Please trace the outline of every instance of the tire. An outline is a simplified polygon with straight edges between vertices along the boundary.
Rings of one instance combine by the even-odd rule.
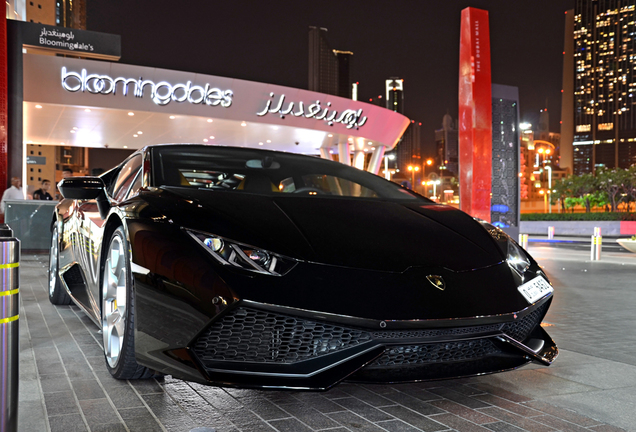
[[[141,379],[153,377],[153,372],[147,368],[139,365],[135,360],[134,327],[134,295],[130,264],[130,251],[123,228],[119,227],[114,232],[105,251],[106,256],[102,273],[102,314],[102,327],[104,351],[107,368],[113,377],[119,379]]]
[[[70,296],[66,291],[62,284],[59,274],[59,251],[58,230],[57,226],[54,226],[52,234],[51,247],[49,255],[49,290],[48,290],[50,302],[55,305],[69,305],[72,301]]]

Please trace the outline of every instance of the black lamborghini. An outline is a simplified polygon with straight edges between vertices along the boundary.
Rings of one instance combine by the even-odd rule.
[[[326,389],[345,379],[372,382],[405,382],[476,375],[514,369],[530,361],[548,365],[557,357],[558,348],[540,325],[553,298],[553,289],[542,269],[516,242],[499,229],[451,207],[438,204],[373,174],[321,158],[254,149],[200,145],[158,145],[140,149],[117,167],[98,177],[70,177],[58,184],[64,198],[53,213],[48,296],[54,305],[75,303],[102,329],[106,366],[115,378],[132,379],[164,374],[205,384],[263,388]]]

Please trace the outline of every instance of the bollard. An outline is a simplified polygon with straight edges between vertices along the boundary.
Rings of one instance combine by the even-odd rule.
[[[1,237],[0,242],[0,272],[2,279],[0,289],[0,411],[0,432],[16,432],[18,425],[18,385],[19,373],[18,368],[19,360],[19,282],[20,242],[17,238]],[[3,235],[5,228],[0,225]]]
[[[601,260],[602,240],[602,236],[598,235],[598,236],[594,235],[591,239],[591,259],[592,261]]]
[[[528,234],[519,234],[519,240],[518,242],[522,248],[527,249],[528,241]]]
[[[554,234],[555,228],[554,226],[549,226],[548,229],[548,239],[552,239],[554,238]]]
[[[601,237],[602,236],[601,231],[601,227],[594,227],[594,236],[596,236]]]

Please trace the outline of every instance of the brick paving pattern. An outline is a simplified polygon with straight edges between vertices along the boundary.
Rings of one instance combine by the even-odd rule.
[[[519,394],[490,383],[485,377],[412,384],[388,385],[341,384],[329,391],[321,393],[247,390],[212,387],[182,381],[169,377],[140,381],[119,381],[112,378],[105,368],[100,335],[95,325],[75,306],[53,307],[47,299],[47,256],[22,256],[21,271],[21,298],[20,431],[94,431],[187,432],[200,427],[202,431],[247,432],[270,431],[292,432],[319,431],[339,432],[344,431],[378,432],[383,431],[535,432],[570,431],[616,432],[624,430],[544,401]]]

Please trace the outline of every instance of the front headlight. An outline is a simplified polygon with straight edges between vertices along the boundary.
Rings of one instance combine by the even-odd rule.
[[[522,277],[531,264],[528,254],[519,246],[515,242],[512,238],[502,230],[485,221],[477,218],[473,218],[484,227],[498,244],[501,250],[506,253],[506,260],[509,266]]]
[[[510,267],[514,270],[522,277],[525,272],[530,266],[530,260],[528,256],[524,250],[516,244],[513,240],[509,238],[508,243],[507,262]]]
[[[221,264],[240,268],[245,270],[262,274],[277,276],[282,276],[289,272],[298,262],[294,259],[287,257],[268,251],[243,244],[210,234],[196,231],[186,230],[186,232]]]

